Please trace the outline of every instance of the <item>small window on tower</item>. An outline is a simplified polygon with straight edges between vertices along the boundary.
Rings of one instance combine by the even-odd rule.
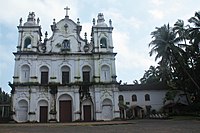
[[[102,37],[104,38],[101,38],[100,43],[100,47],[102,48],[106,48],[107,46],[107,42],[106,38]]]
[[[29,37],[25,39],[24,44],[24,48],[31,48],[31,39]]]

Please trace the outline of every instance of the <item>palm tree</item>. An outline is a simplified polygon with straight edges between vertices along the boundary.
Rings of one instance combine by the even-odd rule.
[[[187,21],[191,23],[196,27],[190,27],[190,31],[191,41],[193,41],[194,44],[198,44],[200,41],[200,36],[199,38],[200,32],[199,33],[200,27],[200,10],[199,12],[195,12],[195,16],[190,18],[190,19]]]
[[[149,70],[145,71],[144,75],[143,76],[140,80],[141,83],[143,84],[148,83],[159,82],[160,81],[160,77],[159,73],[160,75],[158,67],[150,66]]]
[[[176,33],[172,31],[174,30],[169,25],[164,25],[161,27],[160,28],[156,27],[156,30],[152,32],[151,31],[152,38],[154,38],[149,44],[150,48],[152,45],[152,48],[150,52],[150,56],[151,56],[156,53],[157,54],[155,58],[156,62],[160,57],[161,59],[159,62],[160,67],[162,72],[165,72],[162,74],[166,76],[167,77],[163,77],[165,81],[169,81],[171,78],[171,72],[172,72],[174,68],[173,67],[174,55],[178,53],[179,48],[176,46],[174,45],[180,40],[177,40],[176,35]]]
[[[186,42],[188,38],[188,29],[189,25],[184,26],[186,25],[184,25],[184,21],[179,19],[174,25],[173,30],[174,31],[176,35],[178,35],[177,39],[180,41],[183,41],[184,43],[185,44],[180,44],[179,42],[179,46],[182,45],[186,45]]]
[[[190,44],[191,43],[190,47],[187,48],[189,49],[186,49],[189,54],[190,52],[191,63],[193,66],[192,65],[192,69],[194,72],[194,79],[197,81],[199,81],[200,79],[199,73],[200,69],[200,11],[197,12],[196,11],[194,17],[192,17],[187,21],[189,22],[193,25],[187,29],[189,29]],[[197,101],[199,100],[200,102],[200,87],[197,87],[197,96],[198,100]]]
[[[159,58],[161,58],[159,64],[161,68],[163,75],[165,75],[165,81],[167,81],[172,82],[170,81],[174,78],[173,76],[173,72],[179,73],[181,73],[177,71],[180,70],[188,76],[189,78],[198,89],[199,89],[199,86],[190,74],[187,69],[188,69],[188,65],[184,57],[185,57],[185,53],[184,50],[177,46],[179,45],[181,41],[184,41],[186,46],[186,33],[187,33],[184,29],[184,25],[183,21],[179,20],[176,24],[175,22],[175,27],[173,28],[170,27],[168,23],[168,25],[165,25],[159,28],[156,28],[156,31],[153,31],[151,34],[154,39],[154,40],[150,42],[149,46],[153,46],[150,52],[150,56],[151,56],[155,53],[157,53],[155,60],[156,60]]]

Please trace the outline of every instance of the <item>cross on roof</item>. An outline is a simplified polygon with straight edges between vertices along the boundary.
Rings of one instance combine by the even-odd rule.
[[[68,14],[68,10],[69,10],[71,9],[67,6],[67,7],[63,9],[66,10],[66,16],[64,17],[69,17]]]

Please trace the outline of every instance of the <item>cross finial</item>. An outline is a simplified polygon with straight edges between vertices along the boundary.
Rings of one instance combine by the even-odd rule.
[[[66,16],[64,17],[69,17],[68,14],[68,10],[69,10],[71,9],[67,6],[67,7],[63,9],[66,10]]]

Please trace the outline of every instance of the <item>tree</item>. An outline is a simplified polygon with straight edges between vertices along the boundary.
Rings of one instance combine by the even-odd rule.
[[[156,27],[156,30],[152,32],[151,33],[153,40],[149,43],[149,47],[153,47],[152,48],[150,52],[150,57],[154,54],[156,54],[155,60],[161,59],[158,63],[159,73],[161,80],[168,83],[169,84],[175,84],[174,88],[181,89],[186,93],[189,93],[195,97],[196,102],[200,101],[200,88],[198,82],[196,82],[200,80],[200,53],[199,55],[200,48],[199,50],[200,42],[200,12],[196,12],[194,17],[191,17],[188,22],[195,26],[187,25],[185,26],[183,20],[178,20],[174,25],[174,27],[170,27],[169,24],[161,26],[160,28]]]
[[[140,80],[141,84],[151,83],[155,82],[159,82],[160,81],[159,68],[158,67],[150,66],[149,70],[145,71],[145,72],[143,76]]]
[[[195,26],[196,27],[191,27],[189,28],[190,34],[189,33],[190,37],[190,44],[191,42],[194,46],[195,44],[197,48],[200,41],[200,31],[199,33],[200,27],[200,10],[199,12],[195,12],[195,16],[190,18],[188,21],[189,22]]]
[[[10,103],[11,98],[10,98],[9,94],[5,93],[7,92],[2,91],[1,87],[0,89],[0,103]]]
[[[174,70],[175,69],[173,64],[176,60],[175,59],[175,55],[179,53],[179,48],[176,46],[174,45],[179,41],[176,37],[176,34],[171,27],[170,27],[169,24],[165,25],[164,25],[161,27],[160,28],[156,27],[156,30],[152,32],[151,33],[153,40],[149,43],[149,47],[153,47],[152,48],[149,54],[150,54],[151,57],[154,54],[156,54],[155,60],[157,61],[160,57],[162,59],[157,63],[160,65],[160,69],[162,73],[162,80],[165,82],[170,81],[171,78],[172,80],[172,73]]]

